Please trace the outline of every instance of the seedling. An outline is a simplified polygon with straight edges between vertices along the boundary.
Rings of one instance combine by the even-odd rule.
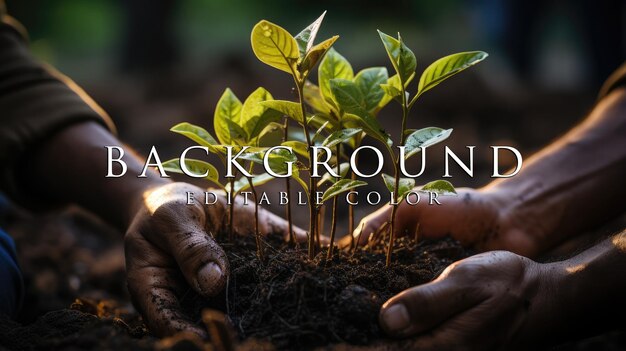
[[[393,176],[382,174],[386,187],[395,195],[396,200],[391,203],[393,207],[390,218],[390,235],[386,258],[386,265],[390,266],[394,240],[394,232],[398,205],[415,185],[414,178],[401,178],[401,159],[406,160],[428,147],[447,139],[453,130],[434,127],[430,127],[412,131],[407,129],[406,125],[408,116],[412,108],[420,96],[446,79],[478,63],[488,57],[487,53],[481,51],[463,52],[450,55],[439,59],[426,68],[420,77],[416,94],[411,98],[407,88],[415,76],[416,64],[416,58],[414,54],[403,42],[399,32],[397,39],[379,31],[379,35],[396,73],[386,84],[381,85],[387,96],[398,102],[402,109],[402,122],[399,138],[398,155],[393,151],[390,140],[382,140],[395,164]],[[452,194],[456,192],[452,184],[444,180],[436,180],[423,186],[421,191],[434,192],[441,194]],[[381,136],[378,132],[374,136]]]
[[[296,142],[286,142],[296,150],[303,154],[307,155],[308,169],[310,170],[314,155],[313,151],[314,141],[310,134],[310,128],[316,125],[320,126],[319,133],[330,124],[316,116],[306,113],[304,88],[306,84],[307,78],[313,69],[325,55],[339,36],[334,36],[314,46],[315,39],[325,14],[324,12],[319,18],[294,37],[282,27],[264,20],[256,24],[252,31],[251,42],[254,53],[261,62],[292,75],[298,96],[298,102],[286,101],[269,101],[263,104],[288,116],[301,125],[306,143]],[[309,195],[309,207],[308,254],[311,259],[315,256],[316,238],[319,234],[317,226],[319,206],[316,204],[317,184],[314,177],[310,176],[308,187],[303,186]],[[358,181],[351,181],[347,183],[335,184],[325,192],[336,195],[342,192],[364,184]],[[341,135],[335,137],[341,140]]]
[[[362,128],[354,128],[342,129],[346,126],[351,127],[357,126],[351,119],[349,115],[353,113],[370,116],[374,119],[378,113],[390,100],[385,98],[385,93],[380,85],[388,81],[388,73],[386,67],[373,67],[364,69],[354,75],[352,66],[347,59],[331,48],[320,64],[318,72],[318,86],[309,82],[305,85],[305,100],[314,111],[317,116],[328,122],[333,122],[337,134],[345,137],[341,140],[335,137],[337,161],[342,154],[342,145],[346,142],[353,150],[360,146],[364,134]],[[337,201],[335,197],[333,205],[331,236],[331,245],[334,240],[334,234],[336,229]],[[354,231],[354,207],[349,205],[349,234]],[[349,169],[348,163],[339,164],[338,160],[337,173],[344,177]],[[350,177],[352,181],[356,181],[356,174],[350,169]],[[334,178],[328,177],[321,180],[319,184]],[[332,257],[332,244],[329,250],[329,257]],[[354,246],[353,239],[350,246]]]
[[[219,142],[203,128],[187,123],[178,124],[171,130],[192,139],[207,151],[217,154],[227,170],[228,185],[221,184],[217,169],[207,162],[184,158],[167,161],[163,166],[169,171],[195,174],[207,179],[226,191],[231,199],[229,208],[230,238],[233,232],[234,196],[249,188],[255,201],[255,231],[259,258],[263,257],[258,220],[258,198],[255,186],[265,183],[274,177],[285,177],[288,195],[291,189],[288,174],[299,183],[308,195],[309,219],[307,254],[311,260],[316,255],[321,227],[320,211],[326,201],[333,199],[330,245],[327,258],[332,258],[337,221],[337,195],[366,184],[356,178],[348,163],[341,163],[346,147],[357,149],[366,135],[381,142],[394,162],[394,175],[383,174],[382,178],[391,194],[392,213],[389,220],[379,231],[389,231],[390,235],[386,256],[386,265],[391,264],[397,206],[415,186],[415,179],[401,177],[404,161],[448,137],[453,130],[433,127],[410,131],[406,126],[409,113],[421,95],[448,78],[483,60],[488,54],[478,51],[457,53],[437,60],[422,72],[414,97],[409,93],[408,87],[415,76],[416,57],[399,36],[395,38],[378,31],[396,74],[390,77],[385,67],[372,67],[363,69],[355,75],[349,62],[331,47],[339,37],[334,36],[314,46],[315,39],[325,13],[295,36],[276,24],[263,20],[255,25],[251,34],[252,50],[261,62],[287,73],[292,77],[298,96],[297,101],[275,100],[265,88],[258,88],[242,103],[230,89],[226,89],[215,108],[214,123],[215,133]],[[402,107],[402,122],[395,153],[392,139],[377,120],[377,113],[393,99]],[[438,180],[422,186],[421,191],[447,195],[455,193],[454,187],[448,181]],[[323,157],[327,163],[332,160],[334,152],[334,166],[317,182],[313,165]],[[249,162],[247,170],[240,168],[243,178],[235,180],[237,171],[232,170],[230,160],[234,152]],[[275,129],[283,132],[281,147],[271,147],[263,143],[264,136]],[[301,126],[301,138],[294,138],[295,133],[289,130],[290,119]],[[319,64],[317,86],[308,80],[310,73]],[[252,174],[256,163],[265,165],[266,172],[258,175]],[[286,212],[289,221],[290,241],[294,242],[290,206]],[[354,229],[354,218],[352,204],[349,208],[350,234]],[[301,176],[302,171],[309,172],[309,182],[305,182]],[[331,183],[322,194],[317,190],[327,183]],[[307,113],[307,104],[314,113]],[[414,235],[416,241],[419,232],[417,228]],[[305,163],[299,162],[296,153]]]

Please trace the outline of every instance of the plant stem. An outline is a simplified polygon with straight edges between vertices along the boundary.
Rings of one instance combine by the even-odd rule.
[[[255,188],[251,177],[247,177],[248,182],[254,199],[255,213],[255,239],[256,241],[257,255],[261,261],[264,259],[264,255],[262,246],[262,242],[259,230],[259,222],[258,209],[259,209],[257,192]]]
[[[296,243],[295,237],[293,231],[293,226],[291,209],[290,194],[291,196],[290,182],[290,178],[285,178],[287,197],[286,216],[288,221],[289,239],[289,243],[293,245]],[[288,141],[288,129],[289,127],[288,118],[285,118],[284,125],[284,129],[283,142]]]
[[[351,239],[350,244],[350,250],[355,244],[355,239],[353,235],[354,229],[354,206],[350,204],[348,204],[349,226],[349,234]],[[361,143],[361,136],[360,134],[355,137],[355,149],[359,147]],[[351,180],[354,181],[357,179],[356,174],[354,171],[350,170],[351,174]],[[359,157],[358,153],[356,156],[355,163],[358,164],[358,155]]]
[[[390,221],[390,237],[386,257],[386,267],[391,266],[391,259],[394,242],[395,224],[398,205],[399,201],[394,201]],[[402,123],[400,133],[400,146],[404,146],[405,138],[406,122],[409,110],[407,103],[406,95],[404,87],[404,82],[401,82],[402,90]],[[398,154],[395,158],[395,168],[394,166],[395,174],[395,183],[393,196],[397,198],[399,193],[400,171],[400,158]]]
[[[336,230],[337,220],[337,214],[338,196],[333,197],[332,218],[331,228],[330,241],[327,258],[328,260],[332,259],[334,246],[334,242]],[[337,163],[337,173],[339,176],[341,172],[340,167],[339,159],[341,152],[341,146],[339,143],[336,147],[336,151],[337,155],[336,157]],[[350,232],[350,236],[352,237],[352,232]],[[337,182],[340,178],[336,178]]]
[[[317,204],[315,203],[316,185],[315,179],[311,175],[309,178],[309,200],[310,218],[309,227],[308,250],[309,259],[314,259],[316,248],[315,244],[317,232],[316,223],[317,225]],[[309,172],[312,172],[311,167],[313,156],[312,143],[308,129],[308,122],[306,116],[306,111],[304,103],[303,89],[304,85],[304,80],[300,81],[296,78],[294,78],[296,83],[301,110],[303,121],[303,128],[309,152]]]
[[[229,242],[232,242],[233,240],[234,233],[233,229],[234,209],[234,200],[233,195],[235,179],[235,175],[234,177],[229,179],[230,186],[230,190],[228,194],[229,200],[229,231],[228,238]]]

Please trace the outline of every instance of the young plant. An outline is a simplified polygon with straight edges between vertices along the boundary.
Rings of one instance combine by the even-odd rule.
[[[310,134],[310,129],[312,125],[320,124],[316,118],[307,114],[305,105],[304,90],[307,78],[311,72],[339,37],[334,36],[314,46],[315,38],[323,20],[325,12],[319,18],[294,37],[287,31],[281,27],[268,21],[263,20],[256,24],[252,30],[251,39],[252,48],[257,58],[263,63],[290,74],[293,79],[298,95],[298,102],[272,100],[262,104],[265,106],[274,109],[293,119],[302,126],[305,143],[285,141],[297,152],[308,155],[304,158],[308,161],[308,169],[311,170],[311,163],[314,157],[313,150],[314,142]],[[308,254],[311,259],[315,256],[316,242],[316,237],[319,233],[317,227],[319,206],[316,204],[317,184],[314,177],[310,176],[308,186],[304,187],[309,195],[309,203],[310,217],[308,235]]]
[[[320,64],[318,72],[318,86],[310,82],[305,85],[305,101],[323,121],[332,122],[331,127],[338,132],[345,127],[354,127],[359,126],[349,119],[343,118],[348,114],[355,114],[360,115],[364,118],[375,118],[379,111],[389,102],[381,85],[388,82],[388,73],[386,67],[372,67],[364,69],[354,75],[352,66],[347,59],[331,48]],[[345,141],[353,149],[359,148],[364,134],[360,128],[359,132],[354,133]],[[354,232],[354,206],[348,206],[349,214],[349,234]],[[331,243],[334,237],[337,210],[336,199],[333,203],[333,225],[331,231]],[[342,154],[342,149],[343,142],[337,144],[337,161]],[[348,163],[338,165],[338,172],[343,169],[348,170]],[[351,171],[350,179],[356,181],[356,174]],[[351,246],[355,245],[352,239]]]
[[[382,175],[385,184],[395,198],[391,203],[393,207],[389,222],[390,237],[386,257],[386,265],[390,266],[394,240],[394,232],[398,205],[415,185],[414,178],[401,178],[401,160],[404,161],[428,147],[445,140],[453,130],[430,127],[412,131],[407,129],[406,125],[408,116],[412,108],[420,96],[446,79],[478,63],[486,58],[488,54],[482,51],[462,52],[447,56],[439,59],[426,68],[420,77],[416,94],[411,98],[407,88],[415,76],[416,64],[416,58],[412,51],[404,44],[399,33],[397,39],[379,31],[379,35],[396,73],[387,84],[381,85],[388,97],[398,102],[402,109],[402,121],[398,146],[399,154],[394,153],[391,147],[386,147],[394,161],[394,177],[387,174]],[[425,184],[421,190],[427,192],[434,192],[440,194],[447,194],[456,193],[455,189],[448,181],[438,180]],[[391,142],[386,144],[391,146]]]
[[[214,128],[219,144],[210,133],[201,127],[184,122],[172,127],[171,131],[185,136],[192,140],[212,153],[216,153],[226,168],[227,164],[225,156],[229,153],[226,146],[230,146],[233,154],[237,153],[245,147],[252,152],[259,152],[265,150],[261,145],[260,140],[269,131],[268,127],[280,120],[282,116],[275,111],[262,106],[260,102],[273,100],[271,94],[263,88],[258,88],[242,103],[230,89],[226,89],[219,100],[215,109],[214,118]],[[229,240],[233,239],[234,200],[238,194],[247,189],[251,189],[255,204],[255,235],[258,255],[262,258],[263,252],[259,229],[258,214],[258,200],[255,186],[261,185],[274,178],[266,173],[255,175],[251,174],[253,170],[252,162],[248,171],[241,179],[236,180],[236,168],[231,176],[227,185],[220,184],[219,174],[216,168],[207,162],[185,158],[183,163],[180,158],[167,161],[163,164],[164,168],[172,172],[201,175],[224,190],[228,199],[229,209]]]

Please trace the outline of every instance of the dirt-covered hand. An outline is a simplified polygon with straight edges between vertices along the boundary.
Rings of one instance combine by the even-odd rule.
[[[523,222],[516,219],[511,212],[507,210],[507,198],[498,192],[471,189],[467,188],[458,188],[456,196],[439,196],[438,201],[442,204],[433,203],[429,204],[428,197],[424,196],[418,204],[412,206],[403,201],[399,206],[396,216],[396,227],[394,231],[396,236],[414,235],[418,224],[419,228],[417,234],[419,238],[438,238],[449,235],[458,240],[464,245],[472,247],[481,251],[494,250],[507,250],[531,257],[536,254],[537,249]],[[354,238],[361,237],[361,244],[365,244],[371,235],[377,232],[382,225],[390,220],[392,206],[386,205],[365,217],[356,228],[353,234]],[[348,239],[344,239],[346,244]]]
[[[505,251],[493,251],[470,257],[452,264],[433,282],[405,290],[389,300],[383,305],[380,315],[380,325],[390,336],[402,338],[413,336],[412,348],[422,350],[489,350],[510,349],[532,340],[526,334],[528,324],[536,322],[531,314],[543,304],[542,301],[549,293],[541,282],[545,278],[540,264],[521,256]]]
[[[180,299],[192,289],[197,293],[206,297],[214,296],[223,290],[229,271],[229,264],[224,251],[215,241],[214,235],[228,231],[228,206],[225,198],[219,198],[216,204],[203,206],[204,190],[186,183],[171,183],[151,190],[144,195],[143,205],[136,214],[126,234],[125,241],[125,252],[128,287],[133,301],[144,317],[146,323],[152,332],[159,336],[168,335],[181,330],[193,331],[201,335],[205,333],[203,329],[198,327],[180,310]],[[238,202],[235,207],[234,228],[236,234],[245,235],[254,234],[254,204],[244,205]],[[288,236],[288,225],[283,219],[266,210],[259,208],[259,224],[261,233]],[[299,229],[294,227],[295,238],[306,240],[306,234]],[[192,193],[196,201],[188,205],[188,192]]]

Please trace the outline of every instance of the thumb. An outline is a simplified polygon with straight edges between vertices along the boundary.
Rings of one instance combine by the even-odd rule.
[[[162,240],[161,244],[155,243],[169,253],[176,262],[186,281],[195,291],[204,296],[213,296],[221,292],[225,284],[229,271],[229,266],[226,254],[223,250],[207,232],[206,229],[211,230],[214,224],[206,222],[206,214],[200,206],[192,206],[183,204],[179,202],[173,202],[160,207],[153,213],[150,229],[156,232],[146,236]]]

